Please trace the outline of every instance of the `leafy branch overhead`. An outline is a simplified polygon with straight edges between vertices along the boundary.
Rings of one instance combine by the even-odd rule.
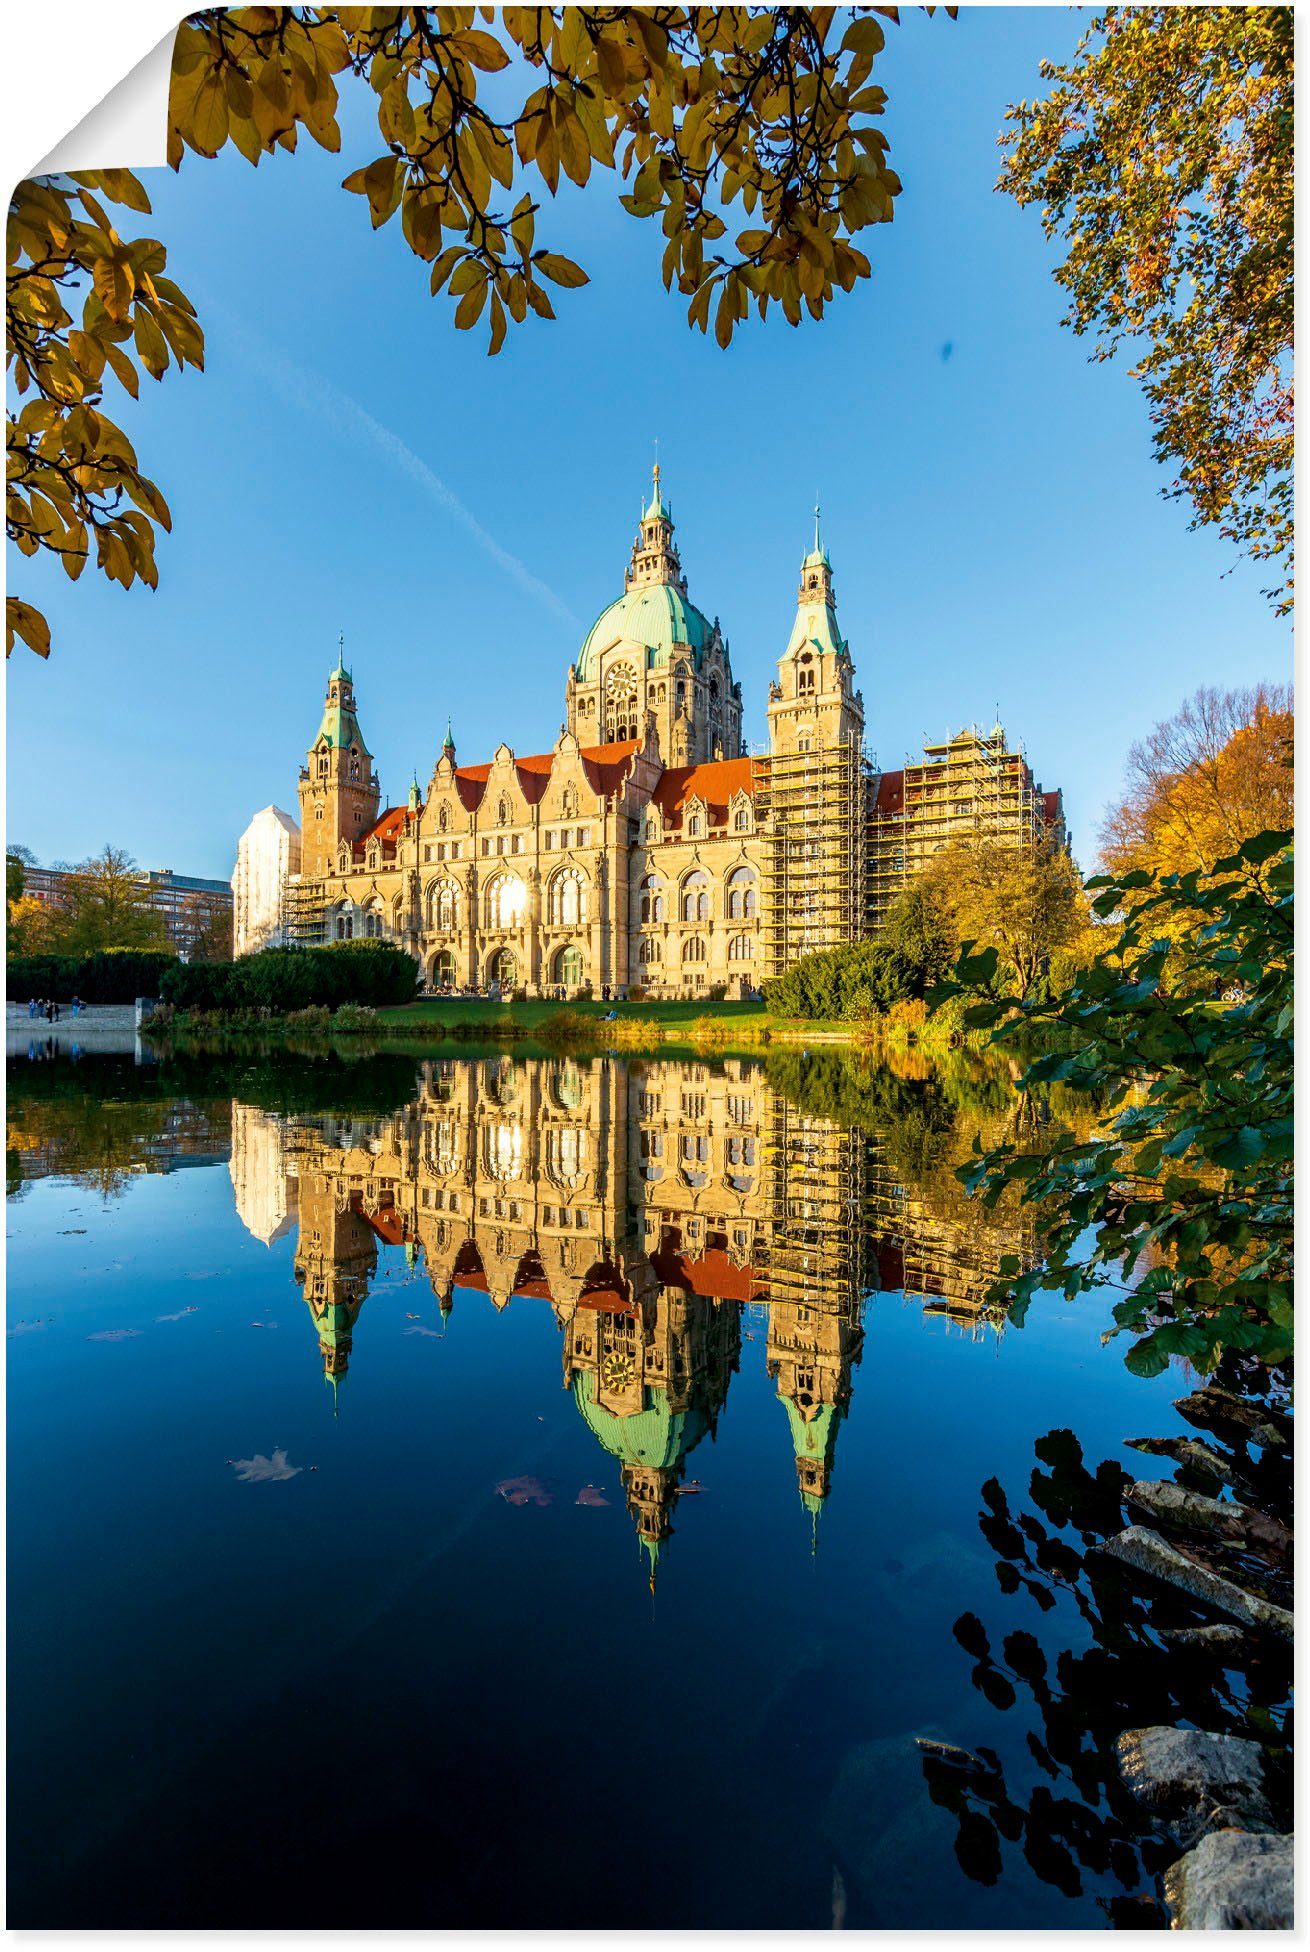
[[[453,304],[457,329],[485,324],[489,353],[501,349],[511,323],[554,316],[551,290],[585,285],[587,272],[536,235],[542,195],[610,171],[628,212],[661,223],[664,285],[686,296],[689,320],[725,347],[753,304],[761,317],[775,303],[793,325],[871,272],[855,234],[891,218],[899,186],[878,121],[887,98],[870,78],[893,7],[837,8],[236,8],[193,15],[176,34],[169,108],[169,161],[178,168],[187,150],[210,158],[230,144],[251,162],[297,145],[302,130],[328,152],[340,150],[339,89],[352,80],[375,97],[381,153],[348,173],[343,187],[365,199],[375,229],[399,214],[405,240]],[[102,401],[107,375],[136,397],[139,365],[159,379],[171,362],[201,366],[204,342],[192,306],[164,275],[165,249],[156,239],[120,237],[99,199],[150,212],[141,182],[124,169],[20,185],[10,207],[8,321],[17,392],[34,396],[10,424],[8,531],[27,555],[49,547],[76,578],[94,540],[100,566],[120,583],[155,582],[153,522],[169,527],[169,509]],[[50,653],[48,623],[28,601],[9,598],[7,650],[19,636],[40,656]]]
[[[186,148],[211,157],[230,141],[253,163],[278,148],[294,149],[302,128],[326,150],[339,150],[338,76],[358,76],[375,94],[382,153],[345,177],[345,188],[366,198],[374,228],[397,215],[412,251],[431,265],[431,289],[456,299],[455,325],[468,329],[486,315],[489,351],[499,350],[511,322],[554,315],[546,285],[579,286],[586,272],[536,240],[537,194],[557,192],[562,178],[584,187],[595,169],[615,172],[626,186],[619,200],[633,216],[661,219],[664,284],[687,295],[689,320],[726,345],[753,303],[762,316],[774,302],[794,324],[869,273],[869,262],[851,240],[869,224],[890,221],[899,182],[887,163],[887,139],[876,125],[887,97],[869,78],[884,37],[876,13],[896,18],[896,8],[862,9],[844,26],[836,8],[679,7],[245,10],[198,15],[178,30],[170,107],[170,160],[178,166]],[[487,90],[481,78],[510,69],[514,80]],[[744,225],[730,241],[727,217],[734,210]]]

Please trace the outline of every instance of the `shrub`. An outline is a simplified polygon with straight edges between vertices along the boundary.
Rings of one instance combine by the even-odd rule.
[[[927,1005],[922,998],[915,997],[899,1000],[892,1005],[885,1018],[885,1035],[889,1043],[905,1047],[918,1041],[928,1017]]]
[[[312,1032],[326,1032],[330,1026],[331,1014],[325,1005],[311,1005],[286,1013],[286,1027],[290,1030],[300,1030]]]
[[[225,964],[175,964],[160,982],[160,996],[185,1011],[206,1010],[232,1015],[245,1010],[264,1010],[281,1015],[319,1005],[330,1010],[347,1003],[374,1007],[411,1002],[419,992],[420,978],[416,963],[403,950],[379,941],[351,941],[320,948],[270,948]]]
[[[691,1029],[691,1037],[694,1044],[701,1047],[726,1044],[728,1034],[728,1026],[723,1019],[703,1015],[695,1020]]]
[[[564,1049],[594,1044],[599,1033],[596,1020],[570,1008],[561,1007],[540,1020],[535,1033],[537,1040],[554,1049]]]
[[[10,1001],[23,1001],[35,995],[67,1002],[75,995],[91,1004],[121,1004],[133,1002],[138,996],[162,997],[168,973],[183,966],[172,951],[101,950],[85,956],[39,955],[12,958],[7,961],[7,994]]]
[[[664,1042],[663,1027],[659,1020],[637,1017],[621,1017],[611,1024],[603,1024],[600,1030],[606,1042],[619,1049],[656,1049]]]
[[[764,983],[764,996],[771,1014],[786,1018],[839,1021],[866,1019],[915,994],[916,972],[895,947],[878,940],[817,953],[801,959],[779,977]]]
[[[339,1005],[332,1015],[332,1027],[339,1032],[354,1033],[375,1030],[377,1023],[377,1011],[370,1006],[351,1002],[346,1002]]]
[[[721,1002],[725,1000],[727,993],[727,983],[719,983],[710,986],[708,992],[708,1000],[715,1002]]]

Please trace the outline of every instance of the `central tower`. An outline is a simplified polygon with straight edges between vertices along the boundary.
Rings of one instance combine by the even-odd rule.
[[[652,723],[665,766],[683,766],[717,758],[737,758],[741,751],[741,693],[732,678],[728,647],[716,618],[712,623],[690,600],[676,545],[671,510],[663,496],[657,463],[650,498],[642,512],[621,597],[607,607],[588,634],[566,684],[567,729],[585,746],[644,739]]]

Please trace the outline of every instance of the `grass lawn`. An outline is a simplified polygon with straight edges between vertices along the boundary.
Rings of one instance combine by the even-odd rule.
[[[760,1002],[690,1000],[615,1003],[596,1000],[560,1004],[551,1000],[526,1000],[497,1005],[484,998],[427,998],[409,1005],[384,1007],[377,1014],[386,1024],[413,1026],[417,1034],[427,1024],[451,1025],[470,1020],[483,1022],[507,1014],[530,1030],[544,1018],[563,1008],[588,1016],[604,1017],[616,1009],[620,1017],[654,1021],[670,1029],[689,1027],[701,1018],[722,1019],[731,1026],[763,1026],[768,1020],[767,1008]]]

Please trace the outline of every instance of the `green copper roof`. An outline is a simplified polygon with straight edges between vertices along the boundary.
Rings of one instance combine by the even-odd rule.
[[[709,1427],[703,1412],[696,1408],[679,1412],[670,1411],[666,1394],[661,1390],[648,1391],[646,1405],[641,1411],[621,1418],[595,1400],[595,1379],[590,1371],[576,1372],[573,1383],[573,1396],[582,1418],[604,1449],[623,1463],[658,1470],[670,1470],[693,1448]]]
[[[836,655],[846,648],[846,640],[842,637],[832,604],[818,599],[811,601],[803,599],[798,606],[797,614],[786,655],[791,655],[808,646],[818,651]]]
[[[651,499],[643,514],[643,520],[658,520],[672,521],[671,509],[664,504],[658,486],[652,493]]]
[[[339,657],[337,665],[330,675],[329,682],[343,681],[348,682],[353,682],[350,672],[345,668],[343,660]]]
[[[803,1457],[822,1459],[826,1471],[830,1471],[841,1413],[835,1405],[821,1403],[808,1423],[792,1399],[784,1398],[795,1454],[798,1460]],[[801,1490],[802,1503],[813,1514],[822,1508],[822,1499],[815,1493]]]
[[[666,665],[676,644],[690,647],[698,668],[712,636],[712,625],[702,612],[671,584],[652,584],[632,588],[603,611],[586,637],[577,662],[577,677],[584,682],[594,677],[599,656],[620,639],[642,646],[646,651],[647,669]]]

